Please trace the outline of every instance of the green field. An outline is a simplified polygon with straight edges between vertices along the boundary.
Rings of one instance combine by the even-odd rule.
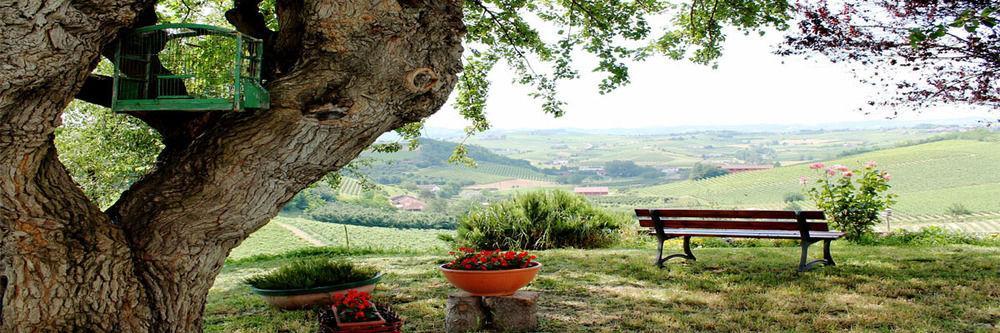
[[[528,131],[508,133],[501,138],[471,138],[470,143],[489,148],[498,153],[512,158],[525,159],[539,166],[557,159],[568,160],[571,166],[596,166],[612,160],[628,160],[645,165],[688,167],[698,162],[726,157],[741,149],[752,146],[765,146],[776,151],[777,160],[784,161],[823,160],[834,158],[845,150],[864,148],[868,149],[889,148],[897,143],[928,138],[936,134],[916,129],[892,129],[888,130],[849,130],[776,133],[766,132],[757,133],[721,131],[689,132],[672,134],[632,135],[625,129],[618,135],[588,133],[581,131]]]
[[[346,196],[361,196],[365,190],[359,180],[347,177],[343,177],[341,180],[338,190],[338,194]],[[406,193],[406,191],[397,187],[372,183],[377,189],[382,191],[391,196]]]
[[[922,221],[955,219],[947,215],[946,209],[953,204],[960,204],[977,213],[967,218],[968,222],[987,219],[987,226],[995,224],[990,219],[999,220],[991,212],[1000,212],[1000,173],[997,168],[1000,164],[1000,142],[988,142],[965,140],[948,140],[932,143],[877,151],[826,162],[828,164],[842,164],[853,166],[872,160],[892,174],[892,192],[898,194],[899,203],[894,207],[894,217],[903,223],[918,223]],[[763,171],[733,174],[705,180],[679,182],[637,189],[624,195],[676,197],[686,206],[705,207],[782,208],[787,205],[781,201],[786,193],[800,192],[804,189],[799,183],[799,176],[818,177],[817,173],[802,164]],[[996,225],[996,230],[1000,230],[1000,222]]]
[[[421,229],[401,229],[347,225],[322,222],[299,218],[277,217],[274,221],[284,223],[302,230],[314,238],[320,240],[327,246],[346,246],[349,238],[351,248],[368,248],[384,250],[404,251],[415,250],[443,250],[448,248],[448,244],[438,239],[437,234],[453,234],[453,230]]]
[[[234,259],[241,259],[257,255],[272,254],[276,254],[310,247],[312,245],[306,241],[296,236],[288,230],[275,223],[268,223],[260,229],[253,233],[237,247],[231,251],[229,258]]]
[[[439,166],[421,169],[417,173],[424,176],[437,177],[458,181],[469,181],[479,184],[491,183],[511,179],[521,179],[545,181],[553,180],[548,176],[536,171],[525,168],[507,165],[503,165],[490,163],[477,163],[475,167],[458,164]]]
[[[526,289],[544,292],[539,301],[540,332],[853,332],[995,332],[1000,325],[1000,248],[962,245],[902,247],[884,246],[859,246],[839,241],[832,249],[838,265],[803,273],[795,272],[798,253],[794,247],[696,249],[697,262],[672,262],[662,271],[651,264],[653,249],[553,250],[536,252],[544,266],[538,278]],[[344,259],[377,266],[386,274],[374,293],[375,301],[388,302],[405,318],[405,332],[443,332],[446,296],[455,290],[434,267],[447,259],[438,252],[422,254],[386,254],[342,255]],[[205,332],[317,332],[316,317],[314,311],[281,311],[270,308],[241,282],[246,278],[275,268],[293,258],[276,258],[226,264],[209,294],[205,318]],[[337,257],[328,254],[300,256]]]

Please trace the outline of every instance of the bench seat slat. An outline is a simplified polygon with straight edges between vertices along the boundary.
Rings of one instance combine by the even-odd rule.
[[[640,217],[650,217],[655,211],[660,218],[677,218],[681,217],[690,218],[741,218],[764,219],[796,219],[795,211],[771,210],[702,210],[680,209],[635,209],[636,215]],[[811,220],[821,220],[825,219],[825,214],[821,211],[802,211],[800,213],[803,218]]]
[[[799,223],[792,221],[760,220],[754,221],[712,220],[687,220],[665,219],[662,220],[664,228],[682,228],[705,229],[738,229],[761,230],[786,230],[799,231]],[[824,222],[807,222],[810,231],[829,231],[828,223]],[[650,219],[639,219],[640,226],[650,228],[655,227],[654,222]]]
[[[797,231],[769,230],[722,229],[675,228],[677,229],[664,229],[664,234],[668,236],[718,237],[764,238],[785,239],[801,239],[801,234]],[[837,239],[843,236],[844,232],[830,231],[813,231],[809,233],[810,238],[817,239]],[[649,232],[655,235],[655,230]]]

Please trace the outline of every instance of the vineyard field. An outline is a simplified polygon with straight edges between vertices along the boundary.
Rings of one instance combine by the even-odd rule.
[[[231,251],[229,258],[234,259],[244,258],[256,255],[269,254],[278,254],[309,247],[312,245],[301,239],[288,230],[275,223],[268,223],[252,234],[237,247]]]
[[[254,233],[230,253],[229,259],[239,259],[259,255],[272,255],[315,246],[297,236],[292,232],[279,224],[279,222],[300,230],[313,239],[321,241],[324,246],[347,246],[344,231],[345,225],[315,221],[306,219],[279,216]],[[404,252],[421,251],[419,252],[432,251],[445,252],[450,246],[445,242],[437,238],[437,234],[454,234],[453,230],[423,229],[400,229],[346,225],[351,248],[368,248]]]
[[[421,175],[444,178],[459,181],[470,181],[476,184],[483,184],[512,179],[523,179],[541,181],[547,181],[552,180],[546,175],[541,173],[527,168],[489,163],[479,163],[474,167],[454,164],[445,166],[427,168],[420,171]]]
[[[894,177],[891,183],[899,201],[894,210],[898,215],[945,215],[948,207],[959,204],[975,212],[1000,212],[1000,174],[997,170],[1000,165],[1000,143],[963,140],[948,140],[932,143],[877,151],[826,162],[826,164],[841,164],[856,166],[867,161],[876,161]],[[700,181],[687,181],[641,188],[633,191],[634,195],[671,197],[701,207],[782,208],[787,205],[781,201],[786,193],[797,193],[803,190],[798,177],[805,176],[814,179],[819,175],[804,164],[763,171],[733,174]]]
[[[449,247],[447,243],[438,239],[437,234],[452,234],[453,230],[423,229],[400,229],[376,227],[370,227],[346,225],[351,248],[376,248],[406,251],[411,250],[428,250],[439,249],[443,250]],[[344,229],[345,225],[341,224],[329,223],[299,218],[277,217],[275,220],[297,228],[322,242],[327,246],[347,246]]]
[[[343,177],[338,190],[340,195],[351,196],[359,196],[364,193],[364,189],[362,186],[360,181],[356,179],[347,177]],[[373,183],[377,188],[384,191],[389,195],[396,195],[405,193],[405,190],[395,187],[386,185],[376,184]]]
[[[485,163],[478,167],[478,170],[482,172],[507,178],[508,179],[523,179],[539,181],[549,181],[553,178],[539,172],[526,168],[515,166]]]
[[[502,139],[486,137],[472,137],[469,142],[482,146],[509,157],[528,160],[539,166],[557,159],[568,160],[571,166],[597,166],[613,160],[626,160],[645,165],[688,167],[713,155],[726,155],[753,145],[766,145],[774,149],[780,160],[788,161],[832,159],[845,150],[859,148],[873,149],[890,147],[899,142],[924,139],[935,134],[911,129],[894,129],[888,130],[816,131],[776,133],[729,132],[729,131],[646,134],[624,132],[620,134],[603,134],[570,130],[543,132],[529,131],[506,133]]]

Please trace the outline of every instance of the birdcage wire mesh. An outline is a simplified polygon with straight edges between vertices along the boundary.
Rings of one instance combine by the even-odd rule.
[[[201,29],[181,28],[169,28],[133,34],[124,40],[120,50],[119,99],[169,99],[186,98],[209,99],[232,99],[234,94],[236,51],[236,38],[230,34],[222,34]]]

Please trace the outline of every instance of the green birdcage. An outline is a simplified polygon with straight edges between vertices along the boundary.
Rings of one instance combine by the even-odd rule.
[[[119,40],[113,62],[114,66],[112,109],[116,112],[149,111],[240,111],[269,108],[269,94],[261,84],[261,72],[263,45],[261,40],[230,29],[200,24],[162,24],[136,29]]]

